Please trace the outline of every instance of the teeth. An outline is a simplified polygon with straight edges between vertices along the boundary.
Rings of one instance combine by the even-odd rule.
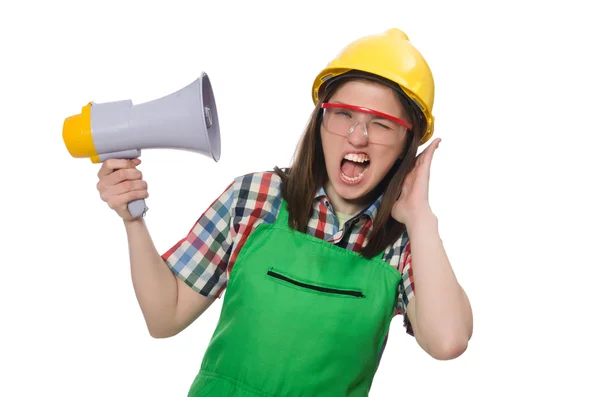
[[[351,153],[344,156],[344,159],[350,160],[350,161],[362,163],[366,161],[369,161],[369,157],[365,154],[363,153],[359,154]]]
[[[361,173],[356,177],[352,178],[342,173],[345,179],[347,179],[349,181],[353,182],[357,181],[362,178],[364,172],[362,173]]]

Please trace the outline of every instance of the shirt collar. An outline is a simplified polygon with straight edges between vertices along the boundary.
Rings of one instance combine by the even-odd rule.
[[[373,223],[380,206],[383,197],[382,193],[376,200],[353,217],[353,219],[362,216],[366,216],[370,218]],[[320,187],[317,191],[314,198],[317,199],[324,199],[331,203],[324,188]]]

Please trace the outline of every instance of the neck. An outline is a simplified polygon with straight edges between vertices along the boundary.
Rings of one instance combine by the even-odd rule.
[[[353,200],[347,200],[338,195],[329,180],[325,184],[324,188],[335,210],[336,211],[346,215],[353,215],[359,212],[367,205],[367,201],[365,198],[361,198]]]

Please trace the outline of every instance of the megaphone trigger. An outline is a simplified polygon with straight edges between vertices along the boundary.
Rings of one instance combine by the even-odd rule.
[[[66,118],[63,125],[63,140],[71,156],[77,158],[88,158],[94,163],[103,162],[110,158],[130,159],[140,157],[142,149],[165,148],[192,151],[209,157],[218,162],[221,155],[221,146],[219,122],[215,98],[210,80],[207,74],[202,72],[200,77],[187,86],[171,94],[155,100],[135,105],[129,99],[103,103],[90,102],[82,108],[81,114],[71,116]],[[136,200],[127,207],[133,216],[143,216],[148,209],[145,204],[145,200]]]

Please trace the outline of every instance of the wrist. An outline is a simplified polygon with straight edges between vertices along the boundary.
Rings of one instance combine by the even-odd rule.
[[[136,217],[138,218],[126,219],[122,218],[123,223],[125,227],[126,228],[137,227],[135,226],[140,225],[144,223],[144,221],[142,217]]]
[[[412,212],[411,216],[405,220],[405,225],[409,234],[410,232],[423,227],[429,229],[432,227],[437,228],[438,220],[437,216],[433,212],[430,208],[425,208],[420,210]]]

